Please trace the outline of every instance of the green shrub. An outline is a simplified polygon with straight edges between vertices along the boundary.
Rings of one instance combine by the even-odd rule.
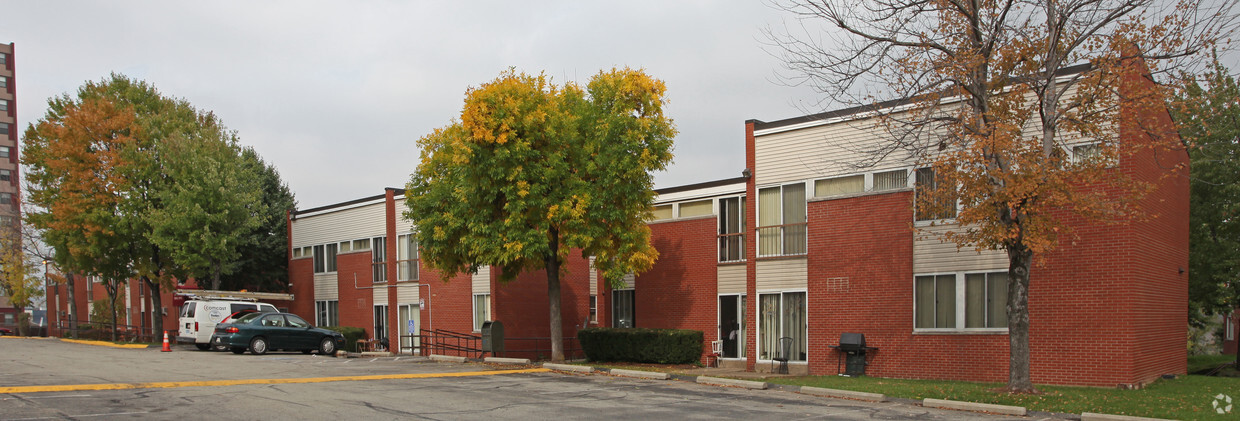
[[[578,339],[589,360],[599,362],[625,361],[630,362],[675,364],[691,363],[699,361],[702,353],[703,339],[703,331],[692,330],[631,328],[589,328],[578,331]]]
[[[358,339],[365,339],[366,334],[365,329],[356,327],[338,326],[322,326],[321,328],[338,332],[344,334],[345,343],[343,349],[349,352],[358,352],[356,348]]]

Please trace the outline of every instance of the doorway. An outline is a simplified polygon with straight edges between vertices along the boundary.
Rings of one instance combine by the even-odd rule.
[[[720,295],[719,300],[719,337],[723,344],[723,358],[743,358],[745,354],[745,334],[746,330],[745,321],[745,295]]]

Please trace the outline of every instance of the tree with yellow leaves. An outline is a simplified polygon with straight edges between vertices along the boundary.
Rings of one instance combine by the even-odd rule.
[[[1009,260],[1007,310],[1010,353],[1008,390],[1031,393],[1028,295],[1033,257],[1053,250],[1063,238],[1071,238],[1069,220],[1075,217],[1097,223],[1129,220],[1143,215],[1133,204],[1152,188],[1152,178],[1112,170],[1116,160],[1152,150],[1174,150],[1185,156],[1175,129],[1157,119],[1135,124],[1142,135],[1119,141],[1120,111],[1135,113],[1164,109],[1165,90],[1153,80],[1168,69],[1193,65],[1201,52],[1226,40],[1235,27],[1234,2],[1199,0],[787,0],[779,6],[799,18],[805,32],[769,32],[795,82],[809,84],[838,103],[869,107],[890,137],[868,152],[868,165],[894,155],[913,157],[921,168],[915,206],[920,217],[934,216],[951,227],[943,239],[964,247],[1005,250]],[[1156,176],[1184,175],[1182,166]],[[880,102],[878,98],[904,98],[897,104]],[[1072,150],[1083,141],[1091,145]]]
[[[422,160],[407,187],[405,217],[416,225],[424,263],[448,276],[469,272],[480,266],[498,266],[502,281],[510,281],[523,271],[547,270],[552,360],[563,360],[560,285],[561,266],[572,249],[580,249],[583,256],[596,256],[596,266],[611,282],[619,282],[625,273],[645,271],[653,265],[658,253],[649,243],[650,231],[646,224],[654,201],[652,171],[664,169],[671,159],[675,126],[663,113],[665,85],[642,72],[625,68],[596,74],[584,89],[572,82],[558,88],[543,75],[533,76],[509,70],[490,83],[468,90],[461,120],[421,138]]]

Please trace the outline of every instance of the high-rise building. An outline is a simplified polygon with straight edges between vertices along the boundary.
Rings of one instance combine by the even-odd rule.
[[[18,172],[18,133],[15,76],[14,44],[0,44],[0,227],[13,227],[20,223],[20,202]]]

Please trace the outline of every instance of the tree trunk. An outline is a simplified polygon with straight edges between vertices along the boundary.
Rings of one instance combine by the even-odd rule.
[[[162,301],[160,287],[157,282],[153,282],[149,277],[145,276],[141,278],[146,283],[150,295],[151,309],[151,315],[152,337],[155,340],[160,340],[163,332]]]
[[[557,362],[564,361],[561,303],[561,297],[559,273],[560,265],[558,261],[558,229],[552,227],[550,231],[550,249],[546,259],[546,266],[548,289],[550,324],[551,354],[551,360]]]
[[[1007,249],[1009,261],[1007,311],[1008,315],[1010,356],[1008,391],[1015,393],[1032,393],[1036,392],[1031,381],[1030,372],[1030,356],[1028,299],[1029,276],[1033,253],[1026,247],[1020,246]]]
[[[66,273],[67,285],[67,290],[69,322],[70,337],[75,339],[78,337],[77,324],[77,312],[75,286],[75,278],[72,272]]]

